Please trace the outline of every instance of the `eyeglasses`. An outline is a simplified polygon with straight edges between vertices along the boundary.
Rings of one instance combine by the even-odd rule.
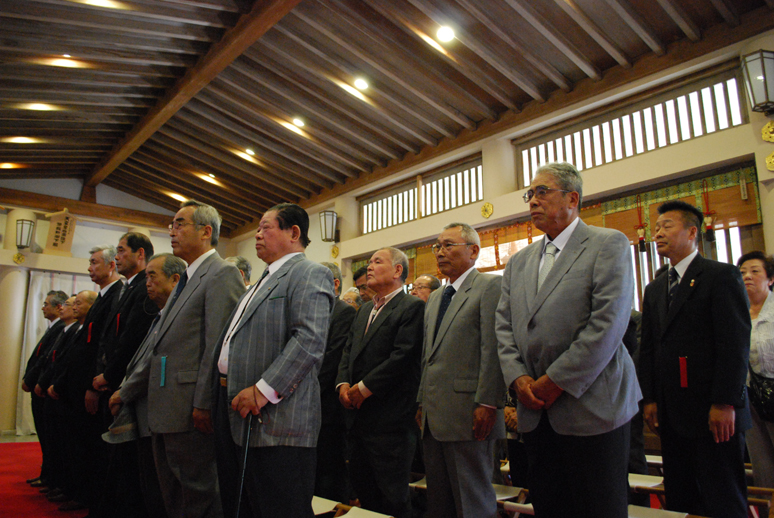
[[[188,225],[201,226],[197,224],[192,222],[180,221],[173,221],[168,227],[169,231],[175,230],[176,231],[183,227]]]
[[[551,191],[556,191],[566,193],[574,192],[574,191],[552,188],[546,186],[540,185],[533,189],[528,190],[523,196],[524,202],[529,203],[534,196],[539,200],[543,200],[547,193]]]
[[[447,253],[451,251],[453,247],[458,246],[469,246],[474,243],[434,243],[431,247],[433,253],[438,254],[442,249]]]
[[[426,289],[430,290],[431,289],[429,286],[415,285],[412,288],[413,290]]]

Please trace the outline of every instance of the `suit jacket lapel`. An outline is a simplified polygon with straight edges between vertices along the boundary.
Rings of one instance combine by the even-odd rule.
[[[557,286],[563,277],[586,248],[585,242],[588,237],[588,227],[583,221],[579,221],[578,225],[573,232],[564,248],[560,250],[560,254],[553,267],[544,281],[540,290],[536,292],[533,304],[531,305],[530,312],[531,317],[539,309],[548,296]],[[542,252],[542,248],[538,247],[538,264]],[[533,289],[537,290],[536,282]]]
[[[524,288],[526,291],[526,298],[528,306],[528,312],[533,315],[536,310],[537,280],[539,272],[540,261],[542,254],[543,246],[539,245],[537,246],[533,246],[527,259],[524,272],[518,273],[534,280],[532,281],[523,283]]]
[[[454,296],[449,306],[441,324],[438,330],[438,335],[431,337],[433,338],[431,350],[428,358],[432,355],[444,337],[454,319],[466,302],[469,297],[469,292],[472,288],[476,277],[480,275],[478,271],[474,269],[468,276],[460,287],[460,289]],[[435,320],[431,321],[433,328],[435,327]],[[437,310],[436,312],[436,320],[437,318]]]
[[[354,361],[358,354],[364,350],[368,343],[377,332],[379,328],[393,310],[400,302],[406,294],[401,291],[392,298],[381,310],[369,327],[365,335],[360,342],[360,346],[356,351],[352,351]]]
[[[668,310],[664,330],[670,324],[683,305],[690,296],[697,279],[701,274],[703,270],[703,263],[704,259],[698,254],[688,267],[680,281],[678,289],[674,299]],[[668,285],[668,280],[666,284]]]
[[[201,282],[201,278],[206,274],[214,261],[219,256],[216,252],[205,259],[199,266],[192,277],[187,282],[183,290],[171,310],[167,312],[165,311],[161,321],[158,325],[159,331],[156,336],[156,344],[169,328],[179,312],[193,292],[197,289]],[[171,295],[170,300],[172,299],[173,295]]]
[[[305,255],[302,254],[292,257],[285,263],[281,266],[279,270],[273,274],[269,275],[264,283],[253,296],[245,310],[238,324],[233,331],[234,335],[249,319],[249,318],[257,309],[271,294],[278,285],[280,281],[289,271],[294,264],[304,259]]]

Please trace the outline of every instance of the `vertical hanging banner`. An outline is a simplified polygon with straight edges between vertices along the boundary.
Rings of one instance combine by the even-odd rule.
[[[70,215],[68,209],[47,216],[50,220],[49,230],[45,248],[43,253],[68,257],[72,257],[71,248],[77,219],[72,215]]]

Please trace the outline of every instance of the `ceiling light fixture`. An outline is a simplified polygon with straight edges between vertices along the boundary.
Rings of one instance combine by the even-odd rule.
[[[446,26],[441,26],[438,30],[436,34],[437,37],[440,42],[447,43],[453,40],[455,36],[454,30],[450,27]]]
[[[307,137],[306,133],[298,127],[298,126],[285,121],[277,120],[277,122],[287,129],[301,136]]]
[[[365,80],[361,78],[357,78],[354,82],[355,87],[360,90],[366,90],[369,86],[368,82]]]
[[[0,142],[15,144],[32,144],[45,142],[41,139],[28,137],[19,136],[14,137],[6,137],[0,138]]]
[[[0,163],[0,169],[11,169],[24,168],[27,166],[26,165],[14,163]]]
[[[56,111],[64,109],[59,106],[54,105],[45,103],[24,103],[16,105],[17,108],[22,109],[38,111]]]
[[[208,174],[209,177],[214,179],[215,177],[215,175],[211,173]]]
[[[247,154],[254,157],[255,153],[252,149],[248,148],[247,147],[246,151]]]
[[[131,9],[126,3],[110,0],[70,0],[71,2],[100,7],[112,9],[118,9],[129,10]]]
[[[185,202],[189,200],[185,197],[179,194],[173,193],[168,193],[169,196],[176,200],[181,202]]]
[[[305,125],[304,121],[299,118],[294,118],[293,120],[293,124],[294,124],[298,127],[302,127]]]

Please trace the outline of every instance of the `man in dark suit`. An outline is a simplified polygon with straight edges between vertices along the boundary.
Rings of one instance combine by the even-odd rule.
[[[633,280],[629,240],[619,231],[588,226],[579,217],[582,198],[582,178],[570,163],[551,163],[539,168],[524,198],[529,205],[532,223],[546,235],[512,257],[506,267],[496,321],[500,361],[505,380],[517,400],[518,430],[522,432],[528,458],[530,495],[537,516],[564,518],[568,516],[620,518],[627,517],[628,495],[627,470],[629,451],[629,420],[637,413],[640,396],[634,365],[622,341],[628,324],[633,296]]]
[[[173,254],[187,262],[188,266],[166,307],[158,324],[149,367],[148,398],[148,418],[159,481],[169,517],[216,518],[222,516],[213,438],[211,384],[215,354],[218,338],[244,289],[241,275],[234,265],[223,260],[214,248],[218,242],[221,218],[214,207],[192,200],[183,203],[169,228]]]
[[[505,438],[503,411],[506,390],[499,363],[495,330],[495,314],[501,289],[501,277],[493,275],[481,274],[474,268],[480,249],[480,238],[473,228],[463,223],[451,223],[445,227],[432,247],[439,269],[450,280],[445,289],[435,291],[429,298],[425,312],[421,383],[417,399],[420,405],[417,415],[422,431],[427,482],[427,517],[472,516],[493,517],[497,515],[496,495],[490,482],[493,470],[495,440]]]
[[[339,366],[337,387],[342,405],[350,411],[347,416],[351,451],[350,472],[352,485],[364,508],[401,518],[409,516],[411,511],[409,490],[410,468],[416,441],[415,427],[416,397],[419,382],[424,302],[402,291],[408,272],[408,258],[399,250],[391,247],[378,250],[370,259],[367,273],[368,287],[375,292],[374,298],[359,308]]]
[[[374,291],[367,285],[367,266],[363,266],[353,273],[353,281],[358,291],[363,303],[371,301],[374,295]]]
[[[703,215],[698,209],[682,201],[671,201],[661,205],[653,236],[659,255],[668,258],[671,266],[667,275],[661,275],[647,286],[643,302],[642,329],[639,376],[645,400],[643,413],[646,423],[661,437],[666,505],[671,510],[706,516],[730,518],[747,516],[744,462],[744,432],[752,426],[745,386],[747,372],[751,326],[747,298],[741,275],[735,266],[701,258],[697,248]]]
[[[295,204],[283,203],[269,209],[262,217],[256,236],[257,256],[268,265],[260,280],[244,295],[229,319],[219,342],[217,368],[220,374],[213,382],[216,397],[215,412],[219,471],[224,510],[228,516],[235,516],[239,490],[239,470],[243,448],[249,447],[246,468],[244,509],[252,509],[252,516],[267,518],[313,518],[312,501],[314,490],[316,446],[320,423],[320,390],[317,375],[324,352],[334,298],[332,274],[325,266],[307,260],[303,252],[310,242],[308,237],[309,219],[305,210]],[[244,438],[249,415],[258,416],[252,420],[254,427],[247,446]]]
[[[334,263],[322,262],[333,274],[336,299],[331,319],[325,353],[318,376],[320,386],[322,423],[317,444],[317,465],[314,495],[345,503],[349,500],[349,477],[346,462],[346,426],[343,408],[339,402],[336,386],[336,378],[341,357],[349,335],[356,311],[353,307],[339,299],[342,277],[339,267]]]
[[[48,292],[42,306],[43,317],[48,321],[48,328],[39,341],[28,360],[21,387],[23,391],[31,393],[31,407],[37,435],[39,439],[42,455],[42,462],[40,476],[26,481],[34,487],[48,487],[51,467],[49,455],[49,446],[44,428],[45,424],[43,413],[44,399],[33,392],[45,357],[64,328],[64,322],[60,320],[60,312],[64,303],[67,299],[67,295],[61,291],[52,290]]]
[[[117,271],[127,279],[119,295],[119,299],[108,319],[100,341],[92,387],[101,393],[100,408],[105,432],[112,421],[112,415],[108,407],[109,395],[118,387],[124,377],[127,365],[141,343],[158,311],[157,306],[148,298],[145,280],[146,259],[153,255],[153,246],[147,236],[134,232],[129,232],[120,237],[115,258]],[[118,443],[110,445],[108,473],[98,508],[92,511],[93,518],[102,516],[114,518],[144,516],[147,512],[143,505],[138,468],[137,449],[134,444]]]

